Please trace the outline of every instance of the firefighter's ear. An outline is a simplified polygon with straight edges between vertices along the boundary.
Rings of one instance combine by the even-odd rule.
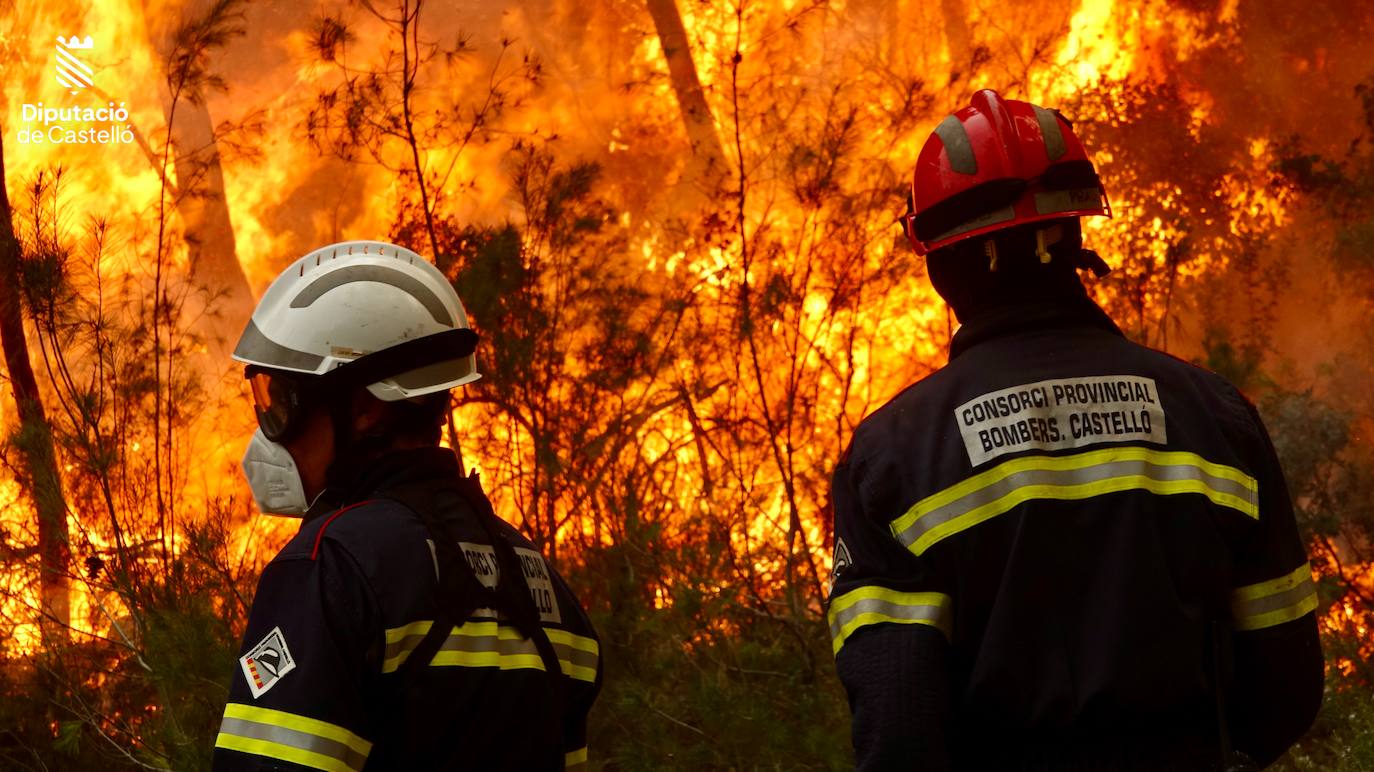
[[[374,397],[365,389],[358,389],[352,400],[353,437],[366,437],[378,435],[388,415],[388,404]]]

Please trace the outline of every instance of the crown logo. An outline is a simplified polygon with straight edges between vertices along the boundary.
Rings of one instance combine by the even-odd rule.
[[[93,72],[91,67],[74,52],[93,49],[93,39],[88,35],[83,39],[73,35],[67,38],[60,36],[56,38],[55,52],[56,66],[56,79],[62,85],[68,88],[73,95],[83,89],[91,86],[93,81]]]

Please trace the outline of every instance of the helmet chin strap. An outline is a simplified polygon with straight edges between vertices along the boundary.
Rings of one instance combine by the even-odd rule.
[[[345,392],[330,399],[328,405],[333,432],[333,457],[325,474],[326,486],[347,493],[358,481],[361,470],[364,452],[362,438],[356,436],[353,427],[352,393]]]
[[[1042,265],[1050,264],[1055,256],[1050,248],[1066,239],[1063,226],[1057,223],[1048,227],[1035,229],[1035,254]],[[1111,269],[1096,251],[1090,249],[1080,248],[1077,254],[1072,259],[1074,269],[1090,270],[1098,279],[1110,273]],[[989,262],[989,272],[996,272],[998,268],[998,260],[999,256],[997,239],[994,235],[983,242],[983,251]]]
[[[326,472],[326,486],[350,497],[355,489],[364,478],[369,461],[389,448],[387,418],[367,432],[359,433],[354,430],[354,414],[351,393],[330,400],[329,407],[331,422],[333,429],[333,458]]]
[[[1096,251],[1089,249],[1081,249],[1079,257],[1079,262],[1077,267],[1089,270],[1098,278],[1102,278],[1110,273],[1112,269]]]

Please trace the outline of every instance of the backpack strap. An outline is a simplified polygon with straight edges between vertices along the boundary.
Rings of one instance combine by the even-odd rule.
[[[437,486],[431,481],[381,491],[376,495],[396,501],[417,514],[433,539],[440,572],[441,613],[425,637],[406,661],[407,673],[419,666],[411,663],[428,664],[454,626],[462,624],[475,609],[486,605],[506,616],[522,635],[533,643],[549,678],[556,714],[561,716],[565,684],[558,656],[543,626],[517,555],[502,531],[502,524],[476,479],[459,477]],[[450,524],[434,512],[434,492],[448,490],[457,494],[471,507],[493,548],[498,569],[498,582],[494,590],[485,587],[477,579],[458,545],[460,540]]]
[[[432,506],[420,506],[387,492],[385,496],[414,512],[425,526],[433,545],[437,577],[439,585],[439,607],[434,622],[424,637],[397,670],[403,681],[408,683],[413,672],[428,665],[447,639],[454,628],[467,620],[477,608],[485,607],[497,608],[496,593],[483,585],[476,577],[446,525],[434,514]]]

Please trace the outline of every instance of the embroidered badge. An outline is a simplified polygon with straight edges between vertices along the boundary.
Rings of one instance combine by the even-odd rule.
[[[833,554],[831,578],[832,583],[839,577],[842,572],[852,564],[852,559],[849,551],[843,539],[839,538],[836,542]]]
[[[283,635],[279,627],[275,627],[265,638],[240,658],[240,663],[253,696],[256,699],[269,690],[297,665],[288,649]]]

